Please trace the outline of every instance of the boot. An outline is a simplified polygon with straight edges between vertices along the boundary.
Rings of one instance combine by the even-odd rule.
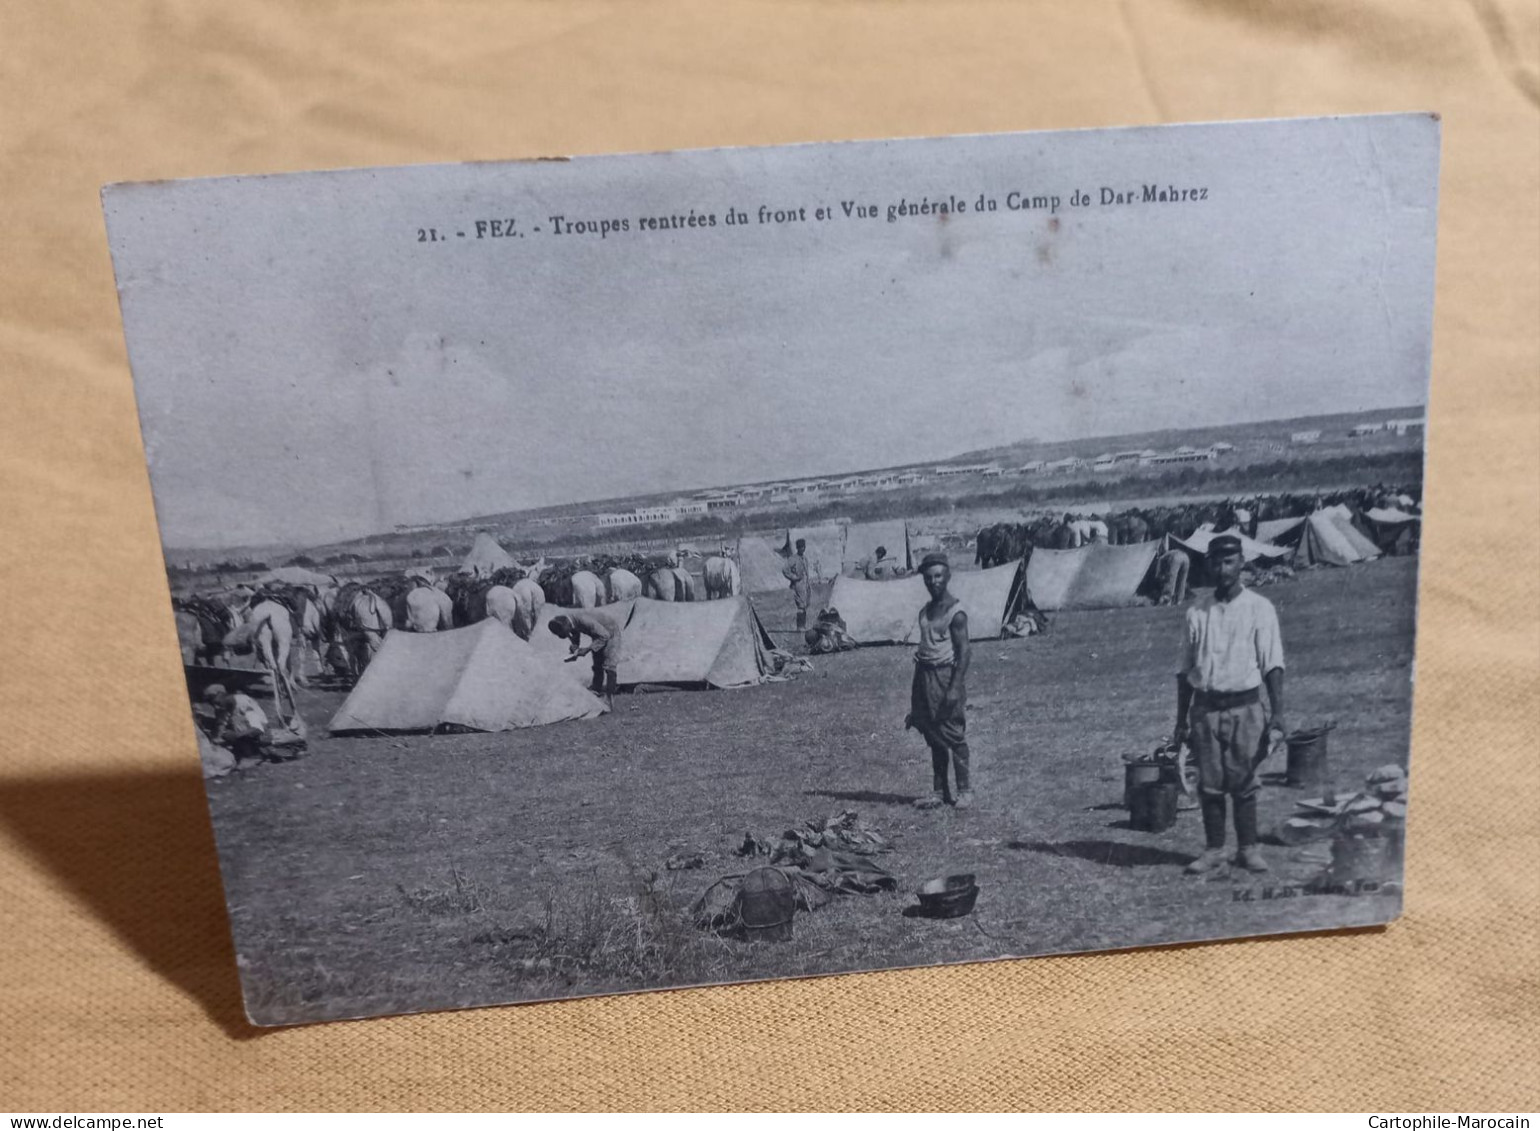
[[[1186,871],[1190,874],[1204,874],[1222,866],[1225,861],[1224,847],[1225,843],[1226,801],[1225,795],[1201,794],[1200,801],[1207,847],[1204,852],[1187,866]]]
[[[1238,846],[1237,864],[1254,873],[1262,873],[1269,870],[1258,846],[1257,797],[1255,793],[1242,797],[1235,797],[1234,817]]]
[[[954,804],[957,809],[969,809],[973,802],[973,794],[970,777],[970,751],[967,743],[961,743],[952,748],[951,759],[956,781],[957,792]]]
[[[606,704],[609,708],[613,709],[613,699],[617,685],[617,673],[613,671],[605,671],[605,684],[604,697]]]

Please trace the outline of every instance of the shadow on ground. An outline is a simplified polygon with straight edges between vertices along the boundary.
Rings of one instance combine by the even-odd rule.
[[[264,1033],[246,1021],[202,778],[195,767],[188,772],[117,773],[0,780],[0,822],[37,862],[54,874],[155,971],[197,1001],[230,1036],[247,1039]]]
[[[1075,857],[1095,863],[1121,867],[1186,865],[1195,857],[1191,854],[1179,853],[1144,845],[1132,845],[1110,840],[1077,840],[1050,842],[1014,840],[1007,842],[1007,848],[1050,855]]]
[[[888,804],[906,806],[912,806],[917,799],[917,795],[864,790],[839,791],[835,790],[806,790],[803,795],[823,797],[835,800],[871,804]]]

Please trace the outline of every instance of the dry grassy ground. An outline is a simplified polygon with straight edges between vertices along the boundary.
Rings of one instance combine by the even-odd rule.
[[[500,734],[327,738],[321,730],[341,693],[307,692],[301,703],[317,734],[309,758],[213,780],[210,792],[246,991],[256,1020],[277,1023],[748,978],[782,976],[1377,923],[1397,914],[1399,893],[1275,897],[1252,877],[1187,878],[1181,868],[1202,845],[1198,815],[1189,811],[1165,834],[1133,832],[1121,807],[1122,753],[1150,748],[1172,724],[1176,608],[1060,613],[1045,637],[977,644],[969,718],[979,805],[969,812],[916,812],[909,803],[930,786],[924,744],[902,728],[911,665],[906,648],[876,648],[814,660],[816,670],[793,681],[737,691],[624,695],[603,719]],[[1288,707],[1293,726],[1334,717],[1333,767],[1344,786],[1408,751],[1416,560],[1400,559],[1308,574],[1264,591],[1278,605],[1289,660]],[[731,852],[748,829],[775,840],[783,829],[851,807],[895,841],[882,860],[901,880],[898,893],[839,898],[821,911],[798,915],[791,943],[751,944],[715,939],[688,925],[687,904],[718,875],[745,867]],[[947,922],[905,917],[919,882],[950,869],[976,872],[982,891],[975,916]],[[1262,793],[1264,827],[1291,812],[1295,791],[1274,783]],[[791,603],[782,593],[758,603],[768,627],[790,639]],[[1276,846],[1270,888],[1313,871]],[[705,855],[704,870],[667,872],[663,861],[685,848]]]

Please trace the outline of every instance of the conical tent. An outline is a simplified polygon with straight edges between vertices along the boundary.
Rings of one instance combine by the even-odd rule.
[[[919,611],[930,599],[922,577],[915,575],[903,579],[879,581],[842,577],[835,581],[830,603],[845,622],[847,631],[859,644],[917,643]],[[1020,562],[983,570],[953,572],[948,587],[968,612],[969,636],[973,640],[998,637],[1004,624],[1019,603]]]
[[[584,688],[590,687],[592,679],[592,663],[585,657],[569,663],[565,660],[570,654],[569,640],[552,635],[547,625],[554,616],[581,611],[546,604],[538,615],[529,643],[536,654]],[[630,620],[636,600],[628,599],[622,601],[583,611],[600,613],[609,617],[622,631],[624,647],[624,630]]]
[[[392,631],[332,720],[329,728],[335,733],[363,730],[395,731],[430,730],[446,725],[485,731],[499,731],[593,717],[606,711],[603,702],[569,679],[501,623],[490,618],[470,627],[429,634]]]
[[[488,533],[478,533],[472,546],[458,572],[486,578],[499,569],[515,565],[514,559]]]
[[[769,668],[767,653],[774,646],[747,598],[741,596],[706,602],[662,602],[644,598],[638,599],[622,637],[617,682],[622,685],[651,684],[676,684],[728,688],[760,683]]]
[[[1026,580],[1028,599],[1039,610],[1118,607],[1136,603],[1138,591],[1149,572],[1161,543],[1149,541],[1117,546],[1096,543],[1071,550],[1034,549],[1028,561]]]
[[[886,522],[854,523],[846,528],[843,555],[842,573],[846,576],[861,576],[863,568],[875,555],[876,550],[880,547],[886,550],[886,557],[906,570],[913,569],[907,526],[901,519]]]

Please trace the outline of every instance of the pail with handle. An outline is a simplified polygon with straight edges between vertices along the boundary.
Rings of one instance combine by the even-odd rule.
[[[1286,737],[1287,755],[1286,782],[1289,786],[1309,788],[1328,784],[1331,779],[1328,758],[1327,736],[1331,728],[1330,725],[1307,730],[1297,730]]]
[[[750,941],[785,941],[792,938],[795,909],[795,892],[790,879],[780,868],[762,867],[747,874],[740,885],[736,910],[743,937]]]

